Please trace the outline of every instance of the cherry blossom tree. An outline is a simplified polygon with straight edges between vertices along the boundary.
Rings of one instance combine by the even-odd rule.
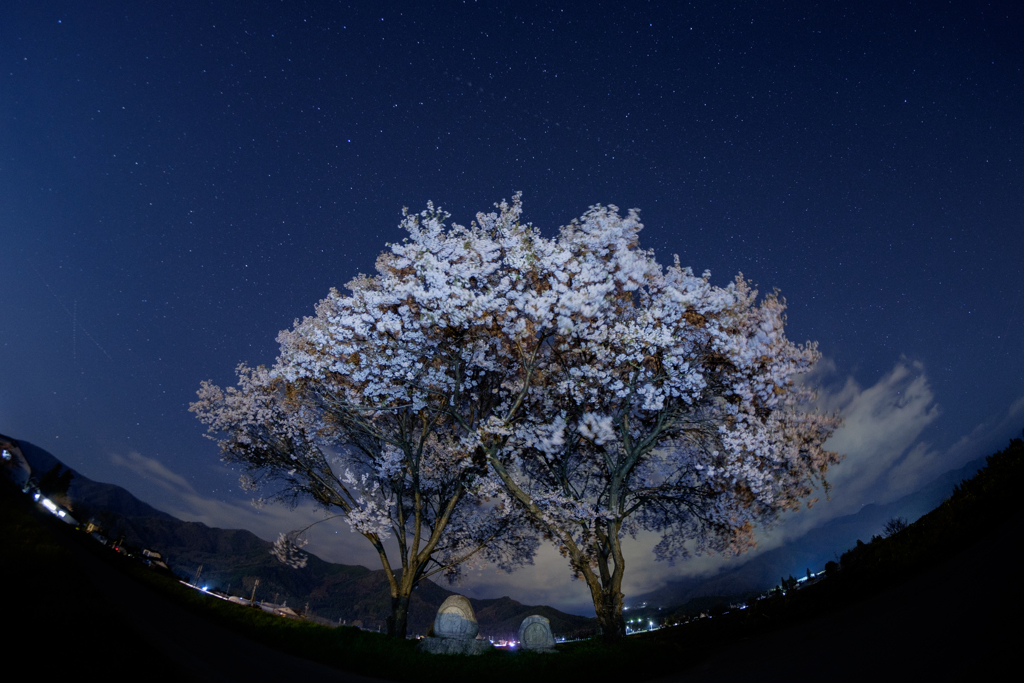
[[[664,270],[637,242],[642,226],[635,210],[622,218],[615,207],[596,206],[549,241],[528,230],[517,260],[530,262],[529,285],[514,300],[518,317],[509,317],[500,332],[508,341],[502,400],[523,403],[512,420],[493,419],[478,426],[479,446],[508,491],[528,512],[536,527],[565,554],[575,575],[587,581],[604,637],[624,637],[622,578],[625,569],[621,539],[645,530],[661,533],[656,556],[673,561],[693,551],[743,551],[753,544],[755,526],[772,523],[783,510],[796,510],[813,491],[840,456],[821,447],[839,420],[807,410],[813,394],[796,380],[820,357],[814,344],[794,345],[784,336],[784,303],[775,293],[760,300],[741,275],[725,288],[710,285],[708,272],[699,277],[677,263]]]
[[[724,288],[678,264],[663,269],[639,244],[640,221],[635,210],[622,218],[615,207],[596,206],[550,239],[522,221],[518,195],[468,226],[446,225],[447,215],[433,208],[404,218],[408,238],[380,256],[375,277],[359,276],[349,284],[351,296],[332,291],[311,316],[280,335],[281,353],[273,369],[239,369],[240,387],[224,391],[205,383],[193,408],[214,432],[229,435],[221,442],[225,456],[259,475],[285,483],[281,496],[308,495],[342,515],[377,548],[392,586],[397,634],[411,588],[429,566],[453,572],[468,552],[514,566],[532,554],[531,528],[555,543],[590,589],[605,637],[622,637],[623,537],[645,530],[662,534],[655,554],[671,561],[693,552],[744,550],[752,545],[754,528],[801,506],[839,457],[821,447],[838,420],[807,410],[813,394],[797,380],[819,359],[814,344],[795,345],[784,337],[784,302],[775,294],[760,298],[741,276]],[[397,538],[403,567],[399,579],[381,543],[388,534]]]
[[[280,334],[281,353],[273,368],[238,367],[239,387],[225,390],[206,382],[191,408],[219,440],[224,460],[243,466],[246,486],[272,492],[268,497],[292,503],[306,496],[341,516],[377,550],[391,589],[393,607],[387,630],[394,636],[405,637],[409,596],[418,581],[439,572],[454,580],[467,560],[489,560],[506,571],[531,560],[539,541],[518,506],[491,473],[484,455],[468,445],[477,437],[470,427],[500,408],[502,421],[514,421],[519,408],[500,404],[491,388],[503,376],[493,358],[495,293],[482,285],[501,263],[493,240],[478,228],[445,227],[446,215],[431,208],[419,215],[407,215],[403,225],[410,237],[379,257],[376,277],[359,276],[349,284],[352,294],[346,297],[334,290],[318,306],[315,314]],[[281,538],[274,551],[282,561],[296,562],[294,553]],[[398,545],[397,554],[385,545],[389,537]]]

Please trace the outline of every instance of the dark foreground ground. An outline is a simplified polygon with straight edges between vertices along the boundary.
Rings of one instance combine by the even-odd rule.
[[[699,683],[733,681],[992,681],[1017,679],[1020,658],[1024,601],[1021,584],[1024,541],[1024,515],[1018,514],[975,544],[928,571],[900,585],[842,609],[775,632],[721,646],[697,666],[665,680]]]
[[[0,648],[5,654],[5,668],[36,680],[68,680],[70,675],[113,677],[122,680],[197,682],[321,681],[368,682],[373,680],[275,651],[199,617],[150,588],[115,570],[87,545],[76,542],[54,518],[5,486],[0,492],[0,581],[6,595]],[[26,547],[26,535],[33,539]]]
[[[260,681],[279,680],[360,681],[372,680],[278,652],[197,616],[148,587],[118,572],[89,548],[54,526],[54,518],[5,489],[0,497],[0,580],[6,594],[0,648],[6,653],[6,664],[34,677],[71,674],[127,677],[153,681]],[[1022,620],[1020,577],[1024,516],[1019,514],[969,548],[908,582],[829,614],[712,649],[696,661],[680,662],[679,674],[660,680],[684,681],[865,680],[997,680],[1005,678],[1004,665],[1015,665]]]

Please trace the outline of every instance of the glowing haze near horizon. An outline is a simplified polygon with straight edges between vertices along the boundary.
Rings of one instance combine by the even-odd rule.
[[[358,273],[371,273],[377,253],[402,236],[396,228],[403,205],[419,211],[431,199],[463,223],[522,189],[526,218],[549,234],[597,202],[642,210],[642,245],[670,264],[673,254],[722,285],[740,271],[767,292],[777,287],[789,302],[788,337],[816,341],[825,358],[816,374],[823,406],[841,411],[847,423],[831,442],[848,457],[833,471],[833,498],[788,518],[760,542],[769,548],[833,517],[909,494],[941,473],[1001,447],[1024,426],[1024,224],[1024,72],[1018,32],[1024,13],[1017,3],[659,3],[655,4],[393,3],[385,11],[328,3],[134,3],[6,2],[0,19],[0,432],[36,443],[92,479],[120,484],[161,510],[214,526],[248,528],[268,540],[317,518],[309,507],[254,510],[188,408],[202,379],[231,385],[237,363],[272,364],[276,334]],[[592,613],[584,584],[572,581],[564,559],[547,547],[534,565],[512,575],[475,571],[460,590]],[[672,567],[654,561],[649,537],[629,545],[626,597],[657,588],[663,581],[746,559],[700,558]],[[378,567],[366,541],[334,522],[316,527],[309,549],[328,560]]]

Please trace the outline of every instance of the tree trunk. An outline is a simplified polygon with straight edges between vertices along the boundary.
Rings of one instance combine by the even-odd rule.
[[[601,631],[602,638],[611,641],[619,640],[625,637],[626,633],[623,615],[623,603],[624,595],[618,590],[613,588],[609,589],[605,588],[601,592],[600,600],[595,602],[596,615]]]
[[[392,597],[392,613],[387,620],[387,632],[389,636],[401,639],[405,639],[407,634],[407,624],[410,598],[408,595],[402,596]]]

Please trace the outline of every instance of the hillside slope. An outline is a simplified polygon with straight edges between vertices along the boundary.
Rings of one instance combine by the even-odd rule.
[[[853,546],[859,538],[866,540],[881,532],[886,520],[899,516],[914,521],[938,506],[951,494],[958,483],[972,476],[986,464],[983,457],[941,475],[920,490],[885,505],[868,504],[856,513],[836,518],[810,531],[803,536],[780,547],[758,554],[739,566],[728,568],[710,576],[701,576],[671,581],[657,590],[629,598],[626,604],[633,606],[643,604],[668,607],[683,604],[692,599],[703,596],[738,595],[766,590],[778,584],[781,576],[803,576],[806,569],[816,572],[822,570],[826,562],[838,559],[838,554]]]

